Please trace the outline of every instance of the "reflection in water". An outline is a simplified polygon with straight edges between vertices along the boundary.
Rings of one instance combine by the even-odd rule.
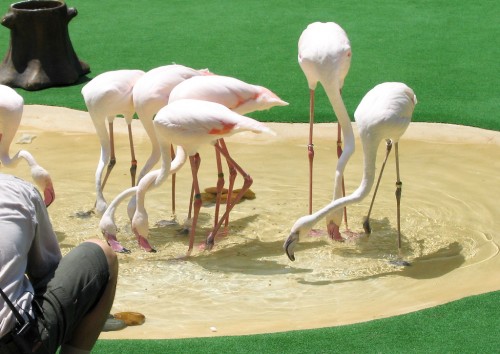
[[[189,168],[180,171],[177,178],[177,223],[160,227],[154,223],[170,218],[170,182],[150,192],[145,200],[150,222],[150,242],[159,252],[155,254],[142,253],[137,246],[126,215],[126,202],[117,211],[118,238],[133,253],[120,255],[120,274],[114,311],[140,311],[147,317],[144,325],[117,332],[103,334],[104,338],[162,338],[215,335],[207,329],[214,325],[218,328],[217,335],[240,334],[335,325],[385,316],[433,305],[473,293],[474,286],[492,287],[485,266],[498,265],[499,224],[495,202],[491,196],[500,195],[500,186],[495,182],[500,166],[498,158],[486,162],[476,156],[498,156],[498,144],[449,144],[402,138],[400,147],[403,188],[402,205],[402,251],[398,253],[395,227],[396,217],[394,161],[389,160],[371,218],[372,234],[346,240],[342,243],[330,241],[326,236],[312,236],[301,240],[296,249],[297,262],[289,262],[281,247],[295,219],[307,212],[307,160],[304,137],[286,137],[288,126],[278,127],[277,138],[237,137],[228,140],[230,151],[253,177],[256,199],[243,201],[232,211],[228,236],[216,238],[216,246],[211,253],[196,248],[191,259],[178,258],[187,251],[188,238],[182,231],[187,212],[191,179]],[[67,134],[37,131],[38,137],[29,148],[53,176],[57,197],[49,211],[64,253],[89,237],[101,237],[96,216],[88,212],[94,204],[93,176],[99,149],[97,137],[84,131]],[[336,158],[334,141],[323,135],[316,139],[314,210],[331,201]],[[119,160],[104,192],[109,201],[129,184],[128,164]],[[200,180],[205,188],[216,184],[216,172],[212,148],[201,150]],[[357,186],[361,177],[362,154],[359,148],[345,171],[347,193],[351,193]],[[206,204],[201,211],[197,231],[196,245],[201,245],[213,224],[213,206]],[[362,222],[370,204],[368,199],[348,209],[350,230],[362,233]],[[138,162],[145,161],[150,149],[147,140],[138,136],[136,140]],[[117,156],[127,156],[128,142],[124,134],[117,142]],[[407,260],[411,266],[397,266],[390,262],[399,259]],[[17,175],[29,179],[29,171],[16,171]],[[315,227],[324,231],[325,223],[321,222]],[[327,128],[334,134],[335,124]],[[243,182],[237,179],[235,189]]]

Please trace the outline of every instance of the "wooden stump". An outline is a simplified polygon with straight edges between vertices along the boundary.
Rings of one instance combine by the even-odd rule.
[[[49,87],[75,84],[81,76],[90,72],[89,66],[78,59],[70,40],[68,30],[68,22],[78,14],[75,8],[68,8],[64,2],[53,0],[32,0],[15,3],[11,5],[8,12],[2,20],[2,25],[10,29],[10,44],[7,53],[0,66],[0,83],[13,87],[19,87],[29,90],[37,90]]]

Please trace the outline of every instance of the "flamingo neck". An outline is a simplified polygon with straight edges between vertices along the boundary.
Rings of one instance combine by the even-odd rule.
[[[324,218],[328,215],[336,212],[347,206],[361,201],[369,194],[374,183],[375,177],[375,167],[378,142],[369,141],[367,137],[366,139],[362,140],[363,144],[364,159],[363,176],[360,184],[356,190],[351,194],[345,197],[334,200],[324,207],[311,215],[304,217],[302,224],[307,224],[307,229],[311,229],[320,220]]]

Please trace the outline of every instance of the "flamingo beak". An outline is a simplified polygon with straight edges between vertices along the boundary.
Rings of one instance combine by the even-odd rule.
[[[55,199],[55,192],[53,188],[54,187],[48,187],[44,189],[44,202],[47,208],[48,207],[49,207]]]
[[[299,239],[299,232],[297,231],[290,233],[290,234],[286,240],[283,247],[288,257],[291,261],[295,261],[294,250],[295,246],[297,243]]]
[[[106,240],[108,244],[113,250],[114,252],[119,253],[127,253],[125,254],[131,253],[131,251],[123,247],[117,239],[115,235],[106,233],[107,232],[103,232],[103,235]]]
[[[156,253],[157,251],[151,246],[146,238],[138,234],[137,239],[140,247],[147,252]]]

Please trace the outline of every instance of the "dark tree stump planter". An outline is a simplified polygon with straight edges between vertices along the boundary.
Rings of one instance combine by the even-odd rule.
[[[78,59],[70,40],[68,30],[68,22],[77,15],[76,9],[67,7],[64,2],[53,0],[32,0],[15,3],[11,5],[9,11],[2,19],[2,25],[10,29],[10,44],[7,53],[0,66],[0,83],[13,87],[19,87],[29,90],[38,90],[49,87],[75,84],[81,76],[90,72],[89,66]]]

